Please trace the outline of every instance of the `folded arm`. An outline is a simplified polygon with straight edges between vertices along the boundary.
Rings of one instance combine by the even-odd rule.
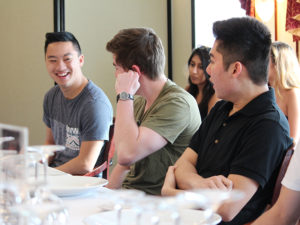
[[[191,148],[187,148],[182,155],[177,161],[174,166],[169,167],[168,172],[167,172],[161,194],[165,196],[171,196],[177,194],[183,190],[187,190],[205,188],[217,189],[228,190],[232,190],[232,181],[224,176],[220,175],[207,178],[204,178],[198,174],[196,168],[197,158],[197,154]]]
[[[231,221],[242,209],[253,196],[257,190],[259,186],[259,184],[255,181],[254,180],[244,176],[233,174],[231,174],[227,177],[232,181],[233,185],[233,190],[237,190],[241,191],[245,194],[244,195],[243,199],[236,201],[225,203],[218,209],[218,214],[222,215],[222,220],[228,222],[226,221]]]
[[[232,186],[232,181],[227,178],[221,175],[211,177],[207,178],[204,178],[198,174],[196,169],[197,157],[198,157],[197,153],[190,148],[187,148],[182,155],[175,164],[177,167],[175,171],[176,182],[179,189],[187,190],[191,189],[208,188],[216,188],[226,190],[231,190]]]

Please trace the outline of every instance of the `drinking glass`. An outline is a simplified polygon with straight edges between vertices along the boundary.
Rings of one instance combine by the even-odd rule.
[[[135,213],[136,217],[136,225],[140,225],[141,213],[141,208],[140,208],[138,203],[145,195],[146,194],[142,191],[137,190],[133,189],[116,189],[118,190],[113,190],[110,194],[104,193],[102,196],[103,199],[108,205],[113,204],[113,207],[116,212],[116,223],[117,225],[121,225],[122,221],[122,212],[124,208],[128,208],[132,209]]]
[[[55,152],[61,151],[65,150],[65,146],[61,145],[36,145],[34,146],[28,146],[27,149],[28,152],[38,152],[43,156],[42,159],[43,163],[45,163],[44,172],[45,180],[47,183],[48,171],[48,163],[49,157],[54,155]]]
[[[188,207],[191,208],[200,208],[204,210],[204,214],[205,216],[204,220],[199,223],[200,224],[210,224],[210,220],[212,219],[213,214],[217,212],[218,209],[223,203],[228,202],[236,201],[241,199],[244,197],[244,193],[238,190],[225,191],[216,189],[198,189],[194,190],[188,191],[178,195],[178,197],[181,201],[185,200]]]
[[[0,162],[2,166],[1,170],[4,181],[7,184],[13,185],[17,188],[17,192],[20,200],[17,204],[13,204],[9,207],[10,215],[14,215],[21,221],[23,219],[25,224],[48,225],[52,225],[57,224],[61,225],[65,224],[68,214],[61,201],[58,197],[50,193],[46,188],[46,179],[45,174],[40,173],[44,170],[39,169],[39,167],[45,167],[46,163],[40,152],[27,152],[26,154],[12,155],[1,158]]]

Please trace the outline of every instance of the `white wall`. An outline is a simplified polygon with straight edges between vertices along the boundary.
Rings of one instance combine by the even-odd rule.
[[[45,32],[53,30],[53,1],[44,1],[28,0],[24,1],[16,0],[8,0],[10,1],[0,0],[0,22],[1,36],[0,47],[1,51],[0,58],[0,103],[1,107],[0,114],[0,123],[8,123],[18,125],[27,126],[30,131],[30,144],[40,144],[44,142],[45,130],[42,121],[42,104],[44,93],[54,84],[48,77],[44,64],[44,57],[43,48]]]

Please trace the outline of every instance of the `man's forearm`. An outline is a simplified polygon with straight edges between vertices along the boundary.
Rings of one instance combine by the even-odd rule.
[[[87,173],[92,171],[91,169],[84,164],[83,164],[81,160],[80,161],[77,157],[63,164],[55,168],[57,169],[70,174],[75,175],[83,175]]]
[[[105,186],[108,188],[113,189],[117,189],[121,188],[123,182],[126,176],[129,171],[129,167],[125,167],[120,165],[121,164],[116,164],[116,165],[113,170],[109,177],[109,181],[108,185]]]
[[[177,167],[175,171],[175,174],[177,186],[179,189],[186,190],[192,189],[196,188],[200,184],[202,177],[199,175],[198,175],[196,170],[194,166],[191,164],[187,162],[180,162],[180,161],[175,164]]]
[[[133,107],[133,103],[131,100],[125,101],[121,101],[121,99],[117,105],[116,113],[115,130],[114,137],[115,147],[117,151],[125,151],[127,155],[132,153],[131,152],[135,150],[133,149],[136,144],[136,143],[138,136],[138,127],[135,121],[134,116]]]

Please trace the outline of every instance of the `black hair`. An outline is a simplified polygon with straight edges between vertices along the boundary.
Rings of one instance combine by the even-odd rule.
[[[241,62],[247,69],[249,76],[253,83],[259,85],[267,83],[268,71],[269,57],[271,42],[271,34],[267,27],[256,19],[249,17],[242,17],[240,18],[233,18],[222,21],[218,21],[213,24],[213,32],[216,40],[220,42],[216,50],[222,54],[225,68],[227,70],[230,64],[236,61]]]
[[[213,88],[213,86],[209,79],[210,75],[207,73],[206,69],[210,62],[210,55],[209,57],[210,48],[203,46],[202,46],[193,50],[192,54],[191,55],[188,60],[188,65],[190,65],[192,58],[196,55],[198,55],[201,61],[202,67],[206,80],[206,82],[202,90],[202,100],[198,105],[200,112],[202,120],[205,118],[208,112],[208,105],[211,98],[214,94],[215,92]],[[196,98],[199,92],[198,86],[192,83],[189,75],[189,86],[187,91]]]
[[[78,55],[81,55],[81,50],[80,45],[78,41],[72,33],[68,32],[48,32],[50,33],[46,33],[45,37],[46,37],[44,49],[44,53],[46,54],[47,48],[49,44],[57,42],[72,42],[72,43],[74,47],[78,53]]]

